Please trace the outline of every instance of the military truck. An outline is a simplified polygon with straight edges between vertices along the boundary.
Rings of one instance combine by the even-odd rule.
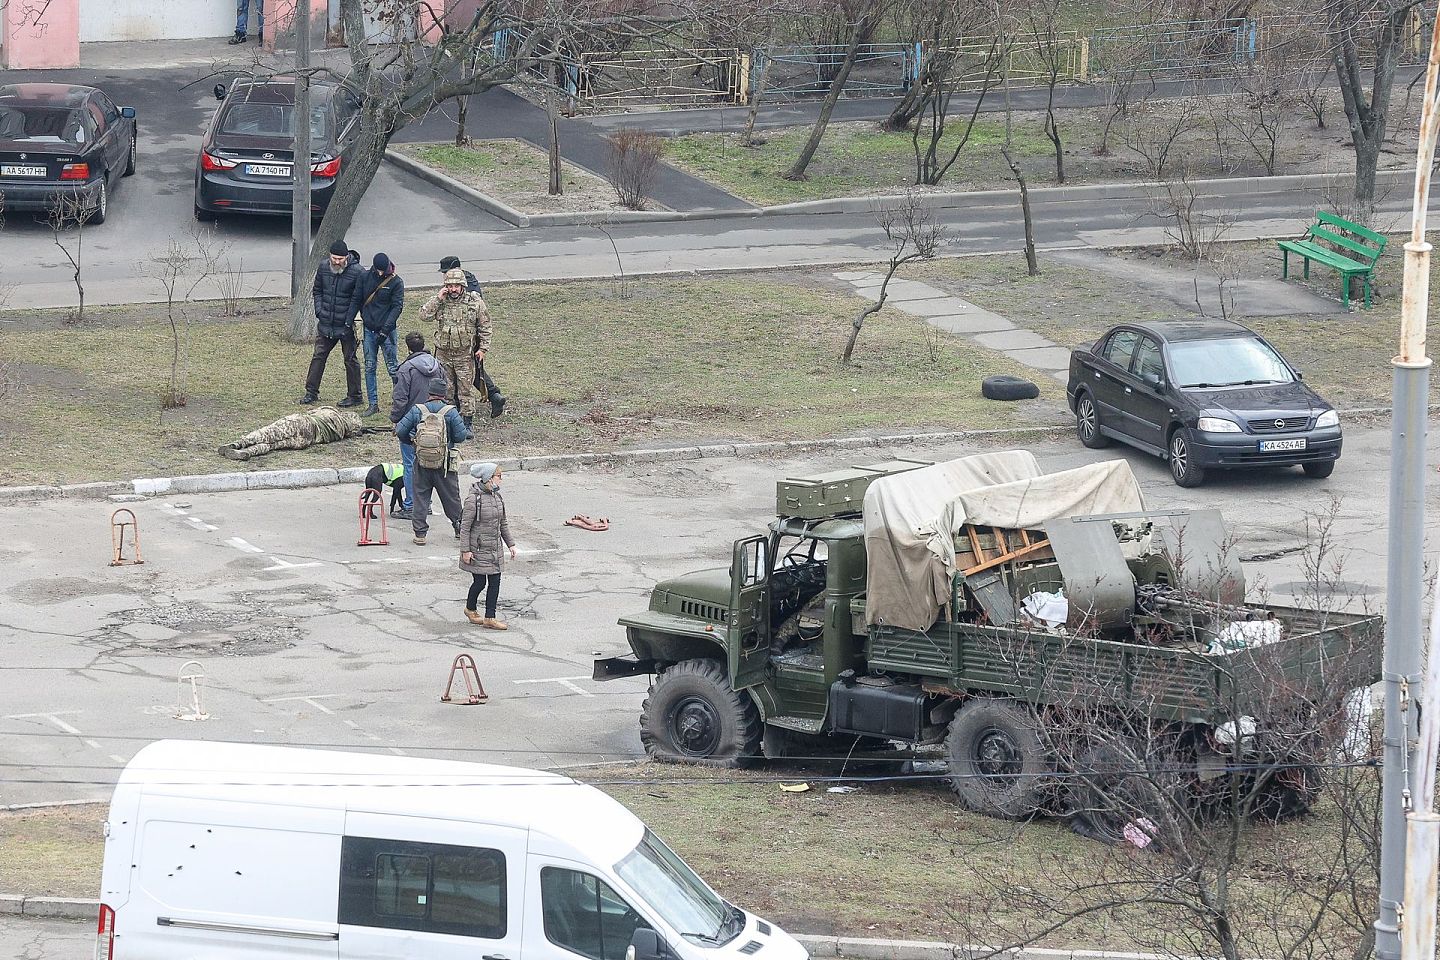
[[[1008,452],[936,464],[902,459],[778,482],[776,518],[766,532],[735,541],[729,567],[686,574],[655,585],[647,611],[622,617],[631,653],[595,661],[594,679],[654,675],[640,718],[642,745],[655,760],[724,766],[853,743],[945,746],[953,788],[963,804],[979,812],[1015,819],[1064,805],[1044,776],[1072,763],[1044,734],[1047,721],[1084,710],[1099,718],[1142,717],[1148,731],[1163,729],[1182,739],[1197,770],[1227,770],[1239,755],[1253,761],[1254,717],[1279,688],[1299,702],[1321,681],[1360,686],[1379,678],[1380,620],[1371,616],[1246,603],[1243,572],[1217,511],[1147,511],[1125,460],[1046,475],[1026,452]],[[1305,808],[1316,789],[1311,772],[1281,771],[1276,782],[1289,812]],[[1263,646],[1273,672],[1260,676],[1253,655]]]

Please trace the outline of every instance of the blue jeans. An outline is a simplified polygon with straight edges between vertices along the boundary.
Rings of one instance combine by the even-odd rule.
[[[393,330],[387,335],[366,328],[364,332],[364,380],[368,403],[373,406],[378,404],[376,372],[378,352],[383,351],[388,372],[393,385],[398,377],[397,351]]]
[[[413,505],[413,493],[414,487],[413,482],[416,454],[415,446],[404,442],[400,442],[400,447],[404,480],[404,508],[409,511]]]
[[[237,0],[237,12],[236,35],[247,35],[247,24],[251,0]],[[257,24],[256,31],[257,35],[263,35],[264,27],[264,21],[263,8],[264,0],[254,0],[256,11]]]

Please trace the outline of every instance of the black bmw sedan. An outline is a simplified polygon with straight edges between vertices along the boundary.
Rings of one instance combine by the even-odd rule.
[[[215,91],[223,99],[205,134],[197,162],[194,197],[194,216],[201,221],[213,220],[225,213],[290,215],[293,190],[295,87],[293,78],[278,77],[265,80],[241,80]],[[311,84],[311,213],[317,220],[327,209],[334,186],[358,128],[359,101],[351,91],[334,84],[319,82]]]
[[[84,200],[74,212],[92,224],[103,223],[109,214],[110,193],[120,178],[135,173],[137,126],[134,108],[117,106],[102,90],[77,84],[27,83],[0,86],[0,190],[5,210],[53,210],[61,197],[74,196]]]
[[[1229,321],[1195,320],[1127,324],[1115,327],[1094,343],[1072,350],[1066,396],[1076,419],[1077,438],[1087,447],[1101,448],[1114,439],[1166,459],[1174,481],[1182,487],[1199,486],[1208,470],[1300,465],[1308,477],[1329,477],[1341,453],[1342,439],[1338,412],[1304,383],[1299,372],[1266,340],[1244,326]]]

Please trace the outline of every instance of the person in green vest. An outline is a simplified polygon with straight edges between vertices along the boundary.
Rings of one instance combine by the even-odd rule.
[[[382,463],[376,465],[369,470],[365,479],[366,489],[375,491],[377,503],[383,501],[383,491],[387,486],[391,491],[390,517],[401,519],[410,519],[410,512],[403,507],[404,491],[404,473],[402,464]]]

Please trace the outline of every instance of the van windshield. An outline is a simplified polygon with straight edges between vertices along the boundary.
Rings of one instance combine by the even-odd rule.
[[[689,939],[708,945],[717,945],[732,939],[743,929],[744,915],[723,900],[665,844],[647,828],[640,843],[616,865],[616,873],[673,928]]]

